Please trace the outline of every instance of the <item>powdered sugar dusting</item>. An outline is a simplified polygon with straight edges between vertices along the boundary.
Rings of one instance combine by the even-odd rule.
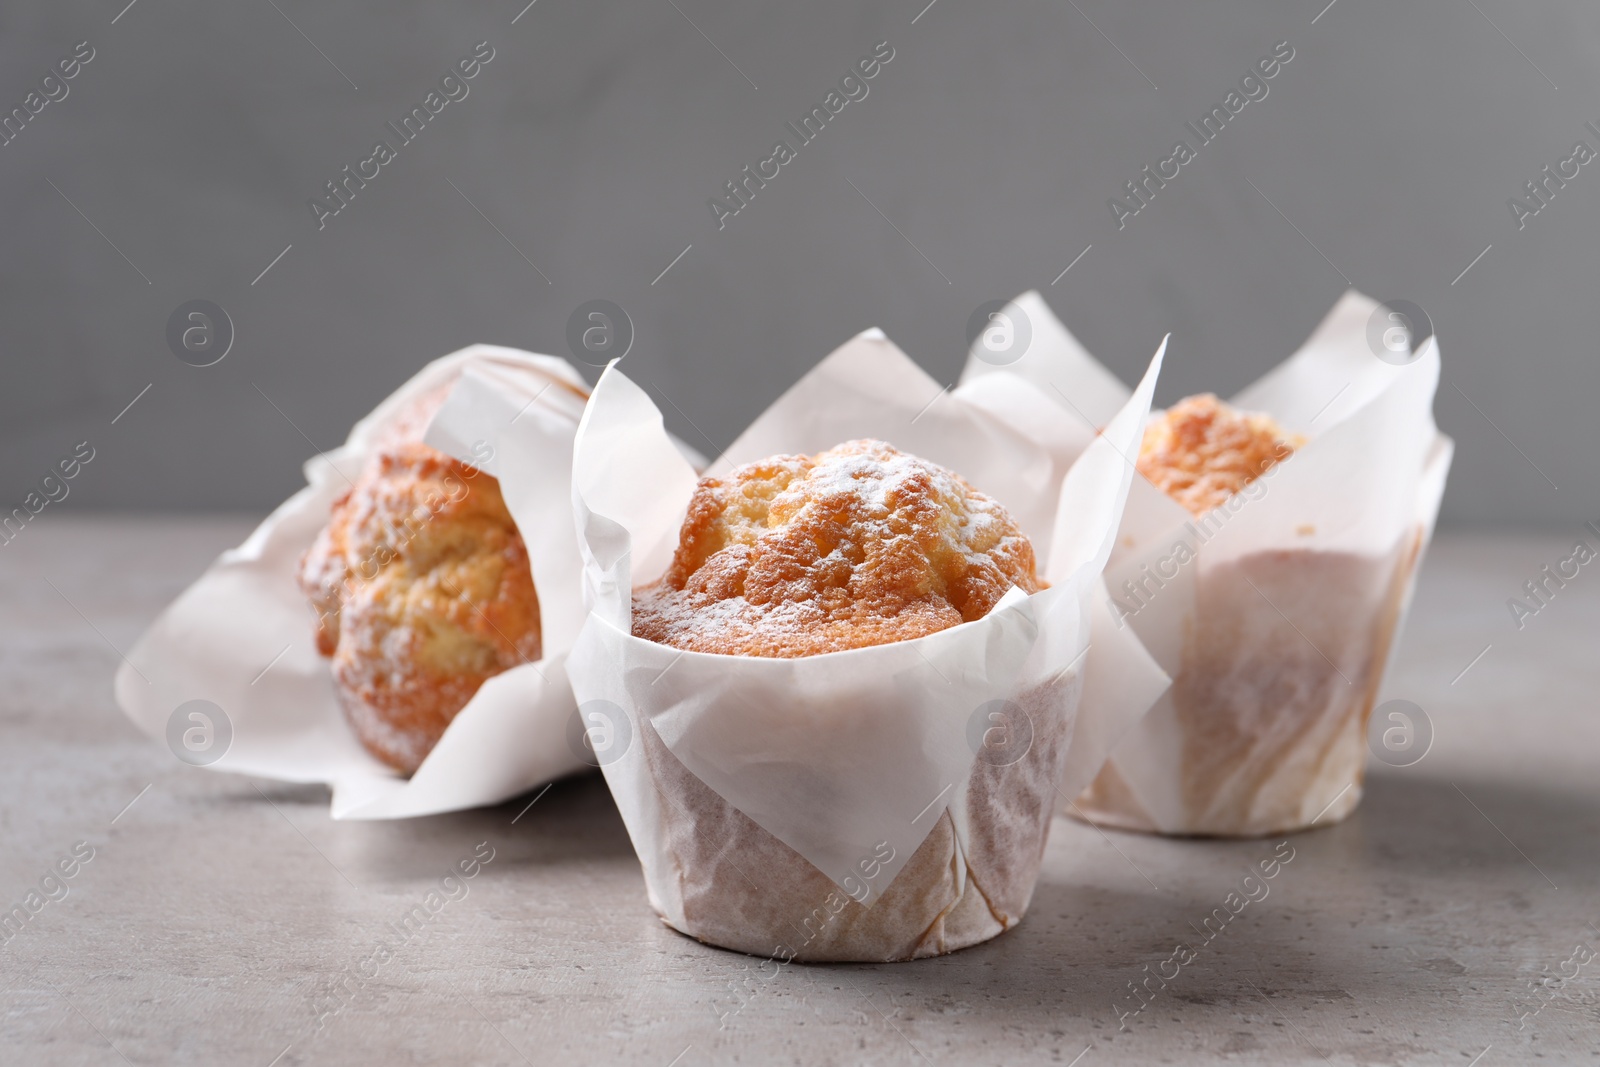
[[[723,478],[704,478],[692,499],[673,562],[660,582],[635,594],[634,633],[652,640],[697,651],[791,657],[910,639],[981,617],[1015,584],[1030,593],[1040,588],[1032,546],[1003,507],[950,471],[879,441],[860,439],[813,456],[779,455],[737,468]]]
[[[330,520],[302,561],[300,583],[318,613],[318,650],[329,656],[341,704],[357,736],[374,755],[404,773],[415,771],[454,717],[489,677],[541,655],[539,612],[527,552],[494,479],[398,432],[408,425],[419,433],[432,399],[426,397],[410,412],[402,412],[393,428],[400,438],[385,439],[347,492],[334,503]]]

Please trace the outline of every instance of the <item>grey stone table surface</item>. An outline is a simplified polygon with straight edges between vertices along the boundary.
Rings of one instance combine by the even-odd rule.
[[[1600,577],[1581,572],[1518,630],[1506,602],[1585,532],[1440,537],[1430,553],[1384,697],[1414,700],[1434,724],[1432,750],[1410,768],[1374,767],[1362,807],[1343,825],[1292,837],[1293,857],[1272,884],[1137,1014],[1130,987],[1165,960],[1276,841],[1198,842],[1105,832],[1057,819],[1029,917],[996,941],[945,958],[895,965],[753,967],[755,961],[679,937],[652,917],[624,829],[600,779],[585,776],[489,810],[389,823],[333,823],[324,791],[189,768],[130,726],[111,701],[111,672],[153,614],[250,525],[235,519],[85,519],[47,514],[0,550],[1,899],[9,909],[46,883],[45,905],[0,947],[0,1059],[9,1064],[632,1064],[667,1067],[707,1064],[1433,1064],[1463,1067],[1600,1061],[1600,960],[1582,962],[1600,946],[1600,652]],[[401,938],[395,926],[461,859],[492,857],[422,929]],[[364,965],[381,942],[393,948],[381,966]],[[72,878],[45,882],[64,860]]]

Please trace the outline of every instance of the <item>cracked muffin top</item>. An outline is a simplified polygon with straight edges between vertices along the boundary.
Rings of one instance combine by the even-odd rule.
[[[738,655],[793,658],[912,639],[984,617],[1014,584],[1030,595],[1045,586],[1037,576],[1034,548],[1003,506],[946,469],[877,440],[853,440],[812,456],[779,454],[700,481],[691,500],[672,562],[660,581],[634,592],[633,635],[684,650]]]

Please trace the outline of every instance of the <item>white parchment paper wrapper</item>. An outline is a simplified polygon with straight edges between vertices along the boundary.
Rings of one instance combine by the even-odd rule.
[[[1298,353],[1231,400],[1238,408],[1266,412],[1309,442],[1223,505],[1197,519],[1142,478],[1135,478],[1106,580],[1116,604],[1109,625],[1130,627],[1173,678],[1172,687],[1117,747],[1078,806],[1094,822],[1172,834],[1262,835],[1339,821],[1361,798],[1367,724],[1437,513],[1454,446],[1435,426],[1431,408],[1441,369],[1436,341],[1429,338],[1413,363],[1399,367],[1377,359],[1369,347],[1366,324],[1379,305],[1352,290],[1344,295]],[[1025,355],[1005,371],[1047,392],[1055,381],[1081,381],[1083,400],[1061,414],[1081,425],[1102,420],[1126,391],[1072,338],[1035,292],[1012,303],[1029,321],[1033,339]],[[974,355],[966,379],[980,381],[998,373]]]
[[[477,344],[432,362],[354,426],[344,446],[306,462],[307,486],[277,508],[242,545],[225,553],[154,622],[117,673],[114,691],[124,712],[150,736],[170,740],[169,721],[177,707],[197,698],[218,705],[232,736],[210,768],[287,781],[331,785],[334,818],[377,819],[408,817],[497,803],[585,765],[565,740],[575,704],[563,665],[584,615],[570,494],[571,445],[587,396],[587,384],[565,360]],[[501,478],[501,490],[526,542],[540,606],[544,660],[505,671],[482,685],[413,776],[404,780],[367,753],[349,728],[336,698],[328,659],[318,654],[313,637],[314,614],[295,580],[301,558],[329,517],[331,504],[360,472],[382,430],[410,401],[456,383],[429,429],[426,441]]]
[[[755,954],[815,960],[893,960],[945,953],[990,938],[1020,920],[1031,895],[1063,767],[1080,766],[1078,789],[1104,758],[1105,748],[1072,759],[1074,749],[1104,745],[1148,706],[1105,699],[1092,717],[1079,716],[1092,611],[1132,472],[1122,456],[1138,440],[1161,361],[1158,352],[1144,381],[1056,491],[1049,453],[987,411],[943,390],[875,330],[835,351],[760,417],[711,468],[712,475],[775,453],[814,453],[854,438],[875,437],[952,469],[1010,509],[1045,558],[1052,588],[1029,597],[1014,589],[985,618],[915,640],[792,660],[690,653],[631,636],[631,589],[657,580],[669,562],[697,478],[666,443],[659,410],[615,365],[600,379],[578,435],[572,485],[591,612],[568,664],[583,719],[606,739],[603,769],[642,863],[651,904],[672,927],[702,940]],[[1025,753],[1006,765],[974,755],[985,745],[985,706],[1000,700],[1021,708],[1004,725],[1032,733]]]

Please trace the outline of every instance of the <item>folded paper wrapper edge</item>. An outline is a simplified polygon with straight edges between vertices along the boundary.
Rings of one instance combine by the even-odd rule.
[[[132,721],[152,738],[165,739],[169,717],[179,705],[195,699],[209,700],[222,708],[232,727],[231,747],[209,768],[292,782],[324,782],[332,787],[335,818],[401,818],[497,803],[584,766],[566,744],[566,724],[574,706],[560,659],[518,667],[490,680],[457,716],[425,763],[409,781],[398,777],[366,752],[350,731],[338,706],[327,660],[314,649],[311,612],[294,580],[300,557],[327,520],[331,504],[359,470],[378,432],[409,399],[474,365],[501,375],[587,391],[582,377],[564,361],[496,346],[475,345],[431,362],[357,423],[343,446],[306,462],[308,485],[272,512],[238,547],[225,552],[154,621],[117,672],[114,686],[118,704]],[[558,514],[570,515],[570,494],[563,492],[548,503]]]
[[[1419,556],[1432,532],[1454,445],[1432,423],[1431,404],[1439,373],[1437,338],[1429,338],[1410,364],[1396,367],[1375,357],[1366,338],[1366,325],[1380,305],[1353,290],[1344,293],[1297,352],[1235,397],[1233,404],[1247,410],[1265,410],[1293,431],[1312,433],[1313,441],[1257,485],[1197,520],[1149,484],[1136,484],[1119,535],[1134,563],[1176,540],[1197,541],[1194,531],[1220,532],[1195,567],[1248,560],[1255,552],[1314,549],[1379,557],[1415,529]],[[974,348],[962,381],[989,382],[1008,371],[1041,390],[1062,377],[1096,382],[1105,403],[1115,398],[1119,384],[1066,330],[1035,291],[1020,296],[1009,306],[1029,318],[1032,345],[1014,368],[987,366]],[[1115,784],[1127,789],[1127,779],[1142,779],[1148,787],[1176,779],[1176,744],[1159,744],[1154,732],[1175,729],[1169,694],[1109,762],[1125,769]],[[1193,608],[1181,574],[1178,588],[1162,592],[1133,615],[1135,626],[1097,626],[1096,631],[1123,635],[1137,628],[1175,671],[1187,629],[1176,614]],[[1350,521],[1348,509],[1317,506],[1312,489],[1349,481],[1352,462],[1361,470],[1378,470],[1380,486],[1361,485],[1381,502],[1368,506],[1361,522]],[[1195,830],[1152,794],[1143,799],[1161,811],[1162,830]],[[1415,585],[1414,568],[1400,592],[1393,634],[1397,634]],[[1262,487],[1272,503],[1254,503]],[[1401,456],[1415,456],[1415,465],[1398,460]]]
[[[1001,636],[1021,620],[1037,630],[1041,614],[1065,620],[1067,655],[1049,666],[1059,675],[1088,645],[1087,622],[1096,577],[1110,546],[1131,473],[1119,449],[1126,451],[1142,427],[1144,411],[1129,412],[1105,435],[1076,481],[1083,498],[1075,512],[1103,525],[1090,536],[1057,534],[1050,552],[1071,552],[1077,562],[1052,590],[996,609],[987,618],[920,639],[796,660],[764,660],[684,652],[631,637],[631,592],[637,575],[646,580],[665,569],[695,479],[662,447],[662,416],[644,393],[613,365],[600,379],[579,431],[574,462],[574,494],[592,614],[569,664],[581,706],[607,700],[629,716],[634,734],[649,728],[695,776],[840,885],[878,838],[893,839],[896,855],[909,856],[938,816],[940,789],[963,788],[976,759],[963,734],[970,711],[985,697],[1014,691],[1035,642]],[[682,923],[670,875],[675,860],[664,851],[662,821],[675,817],[653,787],[642,756],[631,750],[603,767],[650,880],[652,901],[676,926]],[[830,447],[846,425],[898,444],[893,425],[871,417],[895,391],[879,376],[857,414],[847,389],[835,392],[822,431],[814,423],[786,427],[783,420],[805,420],[815,406],[778,403],[741,438],[784,452]],[[849,745],[783,732],[786,720],[803,724],[821,707],[847,710],[831,727],[849,732]],[[1130,407],[1148,406],[1160,364],[1159,352]],[[973,415],[977,438],[991,443],[992,412]],[[988,484],[971,453],[961,473],[986,492]],[[1019,664],[990,679],[984,667],[1011,659]],[[939,694],[953,685],[963,690],[952,710]],[[842,765],[824,789],[816,784]],[[934,680],[934,663],[950,678]],[[1064,615],[1047,605],[1071,604]],[[807,395],[805,378],[792,392]],[[1092,729],[1084,737],[1105,743]]]

